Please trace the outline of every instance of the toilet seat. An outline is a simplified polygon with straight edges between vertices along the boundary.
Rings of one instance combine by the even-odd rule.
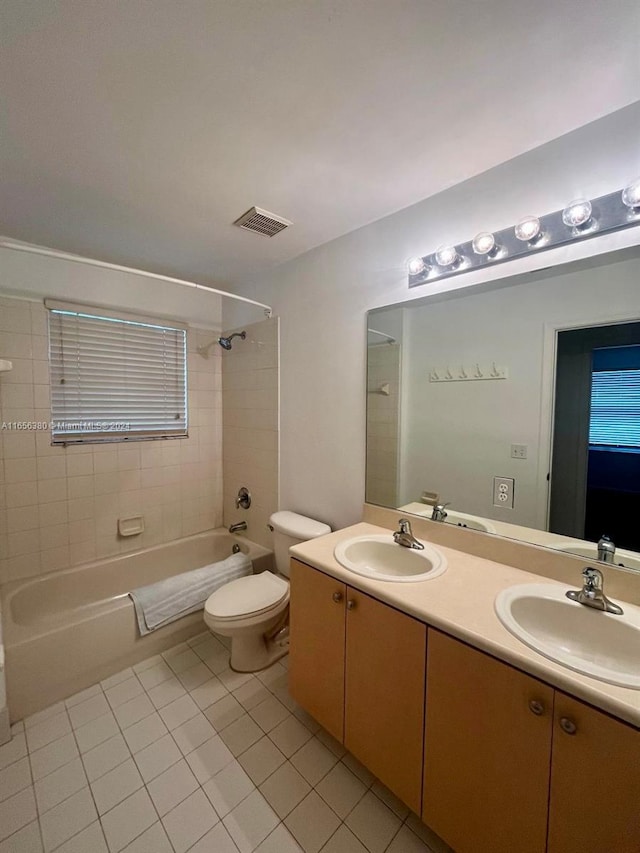
[[[286,581],[269,571],[265,571],[260,574],[239,578],[224,585],[209,596],[205,604],[205,614],[217,621],[230,621],[251,616],[257,616],[275,609],[287,599],[289,594],[289,585]]]

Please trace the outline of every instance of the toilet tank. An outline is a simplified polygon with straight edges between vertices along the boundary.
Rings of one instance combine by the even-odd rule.
[[[331,532],[330,526],[326,524],[290,511],[280,511],[271,515],[270,524],[273,529],[273,538],[275,559],[277,571],[285,577],[289,577],[289,548],[302,542],[325,535]]]

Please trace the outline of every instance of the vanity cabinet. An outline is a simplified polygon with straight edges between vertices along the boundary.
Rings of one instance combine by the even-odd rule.
[[[640,732],[512,667],[431,628],[428,633],[424,783],[422,818],[459,853],[476,853],[481,849],[496,853],[634,853],[640,852]]]
[[[426,625],[296,560],[291,561],[291,595],[289,683],[292,696],[304,708],[407,805],[419,813],[421,804],[426,636]]]

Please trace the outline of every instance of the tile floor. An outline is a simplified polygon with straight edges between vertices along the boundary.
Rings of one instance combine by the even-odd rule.
[[[239,674],[228,669],[228,649],[207,631],[184,644],[134,666],[13,726],[13,740],[0,748],[0,853],[187,853],[368,853],[442,853],[449,849],[290,698],[287,688],[286,660],[255,676]]]

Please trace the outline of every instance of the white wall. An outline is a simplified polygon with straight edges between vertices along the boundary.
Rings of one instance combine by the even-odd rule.
[[[281,319],[281,507],[303,512],[341,528],[361,518],[365,477],[365,316],[368,309],[425,296],[424,287],[408,290],[404,262],[410,256],[430,252],[442,242],[463,242],[482,229],[497,230],[510,225],[526,214],[551,212],[579,195],[598,196],[625,185],[640,172],[640,104],[635,104],[429,199],[314,250],[238,290],[243,294],[271,304]],[[640,228],[545,253],[538,258],[504,264],[493,273],[502,277],[639,242]],[[429,287],[432,293],[481,283],[487,275],[469,273]],[[237,326],[247,316],[236,305],[223,305],[225,327]],[[384,176],[371,175],[371,181],[384,180]],[[402,156],[400,136],[398,156]]]
[[[405,428],[400,503],[418,500],[423,489],[434,491],[460,511],[530,527],[539,527],[538,510],[546,504],[548,462],[541,466],[549,451],[551,401],[543,398],[543,358],[551,367],[554,353],[545,346],[545,325],[589,325],[625,317],[640,318],[640,256],[585,268],[583,262],[567,273],[534,275],[520,285],[429,304],[406,312],[409,318],[404,350],[409,364],[403,418]],[[493,362],[508,369],[507,380],[448,382],[429,382],[429,373],[435,368],[449,367],[454,374],[461,364],[490,366]],[[493,476],[514,477],[515,508],[493,507]],[[527,460],[510,458],[511,444],[525,444],[528,448]]]

